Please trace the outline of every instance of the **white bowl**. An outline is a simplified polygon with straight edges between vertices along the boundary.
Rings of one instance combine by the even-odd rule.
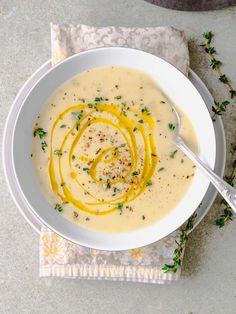
[[[196,133],[200,151],[199,156],[213,168],[215,163],[216,148],[215,135],[211,117],[203,100],[194,86],[180,71],[162,59],[145,52],[128,48],[109,47],[95,49],[80,53],[69,58],[49,70],[31,90],[24,101],[20,110],[14,127],[12,145],[14,170],[16,175],[19,187],[26,201],[31,209],[44,224],[68,240],[88,247],[106,250],[123,250],[143,246],[161,239],[180,227],[193,213],[201,201],[209,185],[209,181],[201,171],[197,169],[191,185],[185,196],[169,214],[162,219],[145,228],[130,232],[122,233],[107,233],[90,231],[67,220],[52,208],[41,192],[39,184],[34,172],[31,158],[32,132],[35,121],[42,107],[51,94],[63,83],[79,73],[95,67],[108,66],[126,66],[141,70],[152,76],[167,95],[190,119]]]

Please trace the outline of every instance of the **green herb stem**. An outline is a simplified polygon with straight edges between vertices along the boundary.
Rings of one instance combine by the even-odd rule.
[[[219,77],[219,80],[223,83],[227,85],[232,98],[236,96],[236,91],[234,90],[232,85],[228,78],[227,78],[225,74],[222,73],[220,67],[222,64],[222,62],[214,57],[214,54],[216,54],[216,51],[214,47],[210,45],[214,36],[212,32],[205,32],[203,35],[204,39],[205,37],[205,43],[201,46],[203,46],[205,51],[208,55],[211,63],[210,64],[211,68],[215,70]],[[230,92],[231,90],[233,93]]]
[[[219,80],[222,83],[227,86],[231,100],[236,96],[236,91],[233,87],[230,81],[226,75],[222,73],[221,69],[222,61],[215,59],[216,50],[211,44],[213,37],[213,32],[206,32],[202,35],[205,39],[205,43],[203,44],[204,50],[208,55],[210,59],[210,65],[214,71],[218,74]],[[227,202],[223,198],[221,202],[224,206],[223,209],[223,213],[217,218],[215,222],[218,227],[222,228],[228,222],[232,219],[233,213],[231,208]],[[227,108],[230,104],[230,101],[226,100],[220,102],[215,102],[215,106],[212,106],[213,115],[212,120],[215,121],[215,117],[218,115],[220,116],[225,113]],[[236,173],[236,159],[234,159],[232,163],[231,168],[230,175],[226,176],[225,175],[225,179],[229,184],[233,186]],[[234,155],[236,151],[236,144],[232,144],[233,149],[232,154]]]
[[[186,225],[181,228],[181,232],[180,237],[178,243],[176,240],[177,246],[177,247],[174,251],[174,255],[172,261],[174,261],[170,264],[165,264],[162,266],[162,270],[166,273],[170,271],[176,273],[178,269],[182,264],[183,254],[185,245],[188,238],[189,231],[193,228],[197,215],[195,212],[188,220],[186,224]]]

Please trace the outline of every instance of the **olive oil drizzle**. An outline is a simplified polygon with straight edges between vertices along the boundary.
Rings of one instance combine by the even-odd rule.
[[[81,210],[94,215],[104,215],[117,211],[117,202],[125,204],[133,200],[143,193],[148,183],[154,174],[158,160],[154,137],[154,132],[155,124],[151,115],[133,108],[127,109],[127,114],[123,114],[122,106],[115,104],[108,104],[96,103],[92,107],[87,104],[83,103],[68,108],[57,116],[52,126],[50,140],[50,157],[48,169],[52,190],[61,198],[62,202],[69,202]],[[115,128],[122,136],[131,161],[131,166],[127,167],[126,171],[122,177],[118,177],[109,181],[109,186],[113,186],[118,183],[124,183],[129,185],[129,188],[119,195],[110,199],[101,200],[90,193],[79,180],[73,161],[76,148],[85,131],[92,125],[104,124]],[[90,167],[86,169],[92,181],[97,184],[104,185],[106,181],[97,177],[97,167],[100,163],[104,163],[108,164],[116,161],[122,153],[121,147],[112,146],[105,149],[100,149],[98,153],[93,159],[86,156],[81,156],[80,160],[90,163]],[[91,198],[91,201],[84,202],[74,197],[68,183],[63,174],[63,167],[61,159],[64,158],[63,153],[67,141],[73,133],[77,133],[70,146],[68,156],[66,156],[68,165],[71,170],[70,178]],[[79,110],[83,112],[65,135],[59,149],[63,156],[54,156],[53,140],[57,126],[62,123],[67,114],[71,114],[74,110]],[[137,146],[137,135],[142,139],[144,148],[143,168],[138,167],[139,157]],[[104,113],[112,116],[114,120],[101,116]],[[137,174],[137,180],[130,180],[133,173]],[[99,205],[99,210],[93,208]],[[95,115],[99,112],[99,116]],[[63,181],[63,185],[59,184]],[[59,176],[60,182],[58,180]]]

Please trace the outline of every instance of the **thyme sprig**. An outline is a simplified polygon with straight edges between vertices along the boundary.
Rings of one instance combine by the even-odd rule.
[[[220,228],[224,227],[226,223],[227,223],[233,219],[233,213],[231,208],[229,204],[223,199],[222,198],[221,204],[223,204],[223,213],[217,218],[215,222],[217,226],[221,227]],[[234,186],[234,182],[236,175],[236,158],[235,158],[232,163],[229,175],[225,175],[224,179],[232,186]],[[236,144],[232,145],[232,149],[231,153],[234,155],[236,151]]]
[[[170,264],[165,264],[162,266],[162,270],[166,273],[170,271],[174,272],[175,274],[177,271],[179,266],[181,266],[182,262],[185,244],[188,238],[189,231],[193,228],[197,215],[195,212],[188,220],[186,224],[180,230],[181,232],[179,242],[176,241],[177,247],[174,251],[174,255],[172,261],[174,261]]]
[[[230,95],[230,99],[236,98],[236,91],[233,87],[232,84],[226,75],[222,73],[220,68],[223,63],[215,58],[216,49],[211,45],[213,37],[213,32],[206,32],[202,35],[205,39],[205,43],[201,46],[203,46],[205,51],[208,55],[211,61],[210,65],[214,71],[215,70],[218,75],[220,82],[226,85]],[[232,210],[229,204],[222,198],[221,204],[223,204],[223,213],[217,218],[215,222],[218,227],[222,228],[228,222],[232,220],[233,214]],[[215,106],[212,107],[213,114],[212,118],[214,122],[217,115],[221,116],[225,112],[227,108],[230,104],[230,100],[225,100],[221,102],[215,102]],[[232,161],[231,167],[230,174],[225,176],[225,180],[232,186],[234,185],[234,181],[236,174],[236,158],[233,158],[233,163]],[[236,151],[236,144],[231,144],[232,147],[231,152],[234,156]]]
[[[226,75],[222,73],[221,68],[222,62],[215,57],[216,51],[215,47],[212,46],[213,33],[210,31],[203,33],[203,36],[205,40],[205,43],[201,45],[204,49],[204,50],[208,55],[210,59],[210,65],[213,70],[218,74],[219,80],[222,83],[226,85],[229,91],[231,99],[236,98],[236,91],[233,87],[232,84]],[[225,100],[221,102],[215,102],[215,106],[212,106],[213,116],[212,118],[214,122],[217,115],[222,115],[226,110],[227,106],[231,103],[229,102],[231,101]]]
[[[224,207],[225,206],[222,214],[217,218],[215,222],[218,227],[219,225],[219,229],[220,228],[224,227],[227,222],[232,221],[233,212],[232,212],[231,208],[225,200],[222,200],[222,203],[224,203]]]

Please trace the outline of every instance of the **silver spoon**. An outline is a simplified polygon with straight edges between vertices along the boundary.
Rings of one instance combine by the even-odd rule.
[[[235,189],[230,185],[222,179],[211,170],[208,165],[198,158],[184,142],[180,135],[181,119],[180,115],[179,115],[174,106],[173,106],[170,101],[170,105],[174,112],[176,116],[177,122],[175,130],[174,143],[190,160],[202,170],[209,179],[212,184],[214,185],[217,190],[222,196],[230,206],[235,213],[236,213],[236,189]]]

